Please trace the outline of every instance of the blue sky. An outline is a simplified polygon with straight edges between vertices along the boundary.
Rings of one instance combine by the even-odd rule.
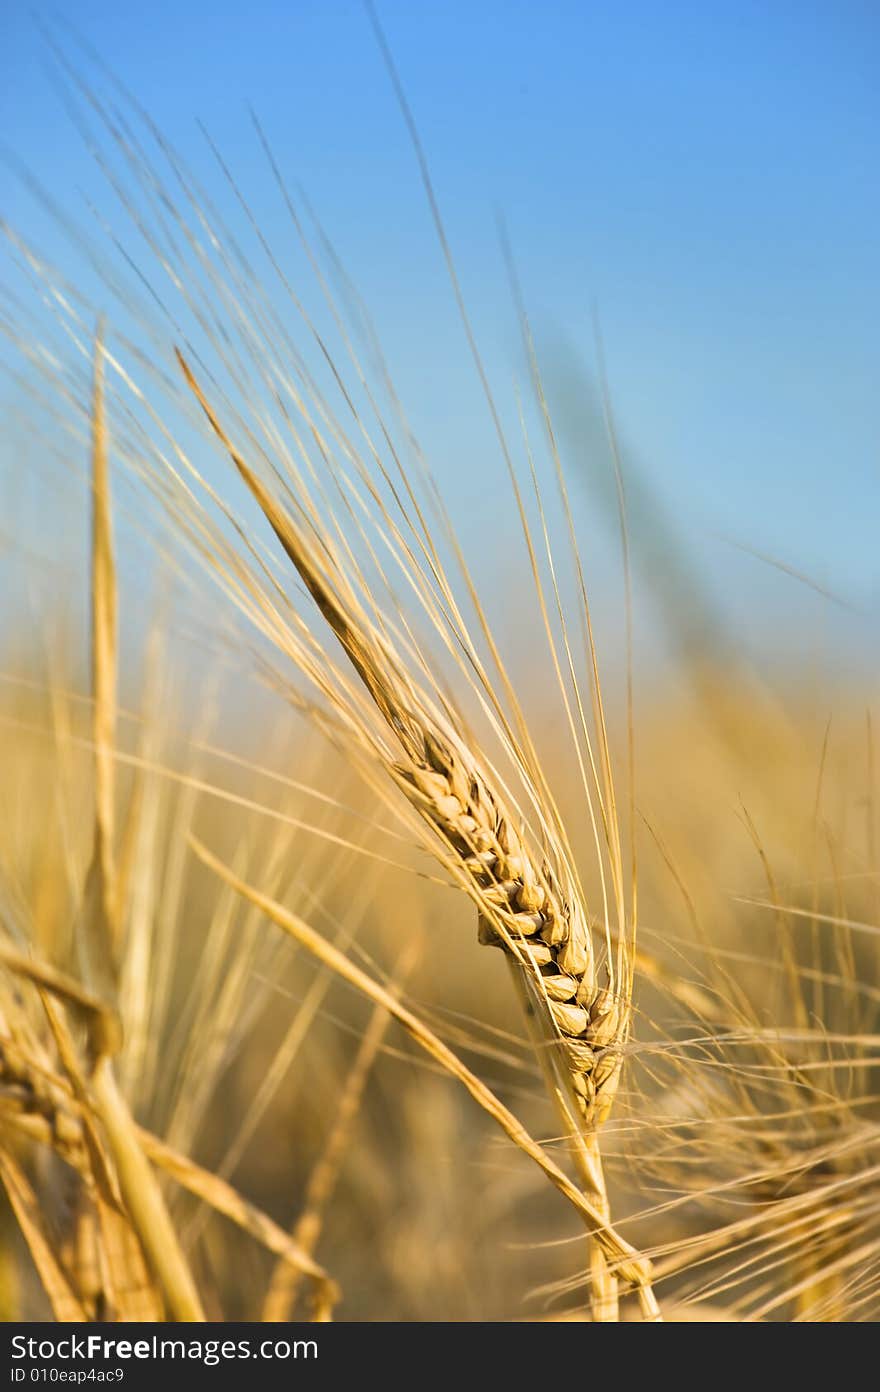
[[[880,10],[867,0],[682,3],[537,3],[378,0],[379,13],[417,119],[473,319],[493,377],[505,389],[523,367],[495,220],[503,213],[540,345],[549,365],[574,354],[594,366],[592,305],[598,305],[615,407],[625,447],[656,505],[674,518],[697,564],[721,595],[772,593],[776,622],[807,599],[792,584],[719,538],[745,543],[807,573],[876,616],[880,599],[880,394],[877,390],[880,103]],[[245,104],[254,103],[287,176],[305,188],[373,311],[400,389],[445,484],[476,511],[492,503],[482,462],[494,449],[404,127],[362,6],[346,0],[128,5],[61,1],[51,13],[69,17],[195,162],[206,158],[193,118],[202,119],[251,193],[274,244],[289,235],[254,142]],[[0,113],[5,142],[65,206],[78,206],[79,190],[98,188],[95,171],[56,99],[30,3],[6,0],[0,67]],[[1,200],[4,214],[64,260],[59,234],[5,172]]]

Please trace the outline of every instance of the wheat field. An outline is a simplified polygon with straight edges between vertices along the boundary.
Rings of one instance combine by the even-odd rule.
[[[12,287],[3,300],[4,365],[19,402],[3,486],[4,631],[0,645],[0,1152],[3,1320],[871,1321],[880,1315],[879,884],[876,672],[819,660],[807,644],[778,670],[739,648],[686,568],[687,537],[672,524],[662,539],[645,478],[620,447],[611,384],[600,374],[595,402],[604,442],[602,500],[619,568],[615,586],[594,575],[564,421],[511,268],[524,375],[512,414],[488,377],[426,164],[423,184],[497,445],[489,509],[467,521],[411,426],[371,323],[321,227],[304,214],[259,125],[254,134],[311,277],[307,293],[289,274],[219,149],[205,151],[234,193],[240,220],[233,229],[143,106],[64,67],[70,98],[88,129],[128,254],[112,259],[98,226],[90,275],[71,285],[18,225],[2,224]],[[638,646],[649,594],[666,636],[665,660],[649,670]],[[803,595],[805,577],[768,570],[768,583]],[[837,601],[810,590],[818,625]]]

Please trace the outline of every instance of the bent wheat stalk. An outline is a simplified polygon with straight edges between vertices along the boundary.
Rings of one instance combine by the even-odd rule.
[[[594,1207],[607,1223],[607,1200],[595,1132],[613,1103],[630,1023],[630,971],[612,988],[613,978],[599,979],[586,912],[563,853],[556,854],[547,818],[543,855],[536,854],[519,825],[520,818],[494,784],[482,760],[413,680],[386,634],[370,623],[324,538],[316,529],[315,518],[297,519],[277,501],[231,441],[181,352],[176,353],[187,383],[322,615],[340,644],[394,740],[390,751],[380,749],[386,772],[438,840],[431,843],[476,905],[480,942],[501,947],[515,960],[529,998],[537,1003],[547,1039],[555,1046],[552,1071],[561,1081],[552,1089],[577,1140],[575,1149],[583,1181],[592,1193]],[[601,1264],[593,1269],[597,1317],[616,1317],[615,1291]]]

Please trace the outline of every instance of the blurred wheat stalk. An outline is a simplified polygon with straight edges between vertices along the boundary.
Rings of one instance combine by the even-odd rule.
[[[331,1279],[291,1237],[229,1186],[136,1125],[118,1086],[116,1058],[123,1047],[120,984],[147,991],[150,981],[131,979],[127,967],[143,968],[149,958],[154,925],[144,921],[142,935],[121,932],[143,809],[143,785],[134,787],[123,841],[128,852],[121,867],[116,864],[114,740],[116,721],[117,601],[103,397],[104,361],[100,334],[95,347],[92,471],[92,690],[95,809],[93,848],[71,944],[79,969],[77,980],[24,950],[0,944],[0,960],[6,973],[0,1022],[0,1098],[9,1141],[17,1135],[40,1141],[54,1151],[77,1178],[67,1236],[61,1248],[47,1229],[37,1200],[12,1148],[1,1151],[0,1170],[9,1200],[58,1319],[203,1319],[202,1303],[167,1208],[156,1172],[165,1174],[237,1224],[314,1284],[316,1318],[327,1318],[338,1293]],[[35,1020],[32,1005],[22,994],[32,989],[40,1007]],[[127,1033],[126,1045],[144,1046],[136,1029]]]

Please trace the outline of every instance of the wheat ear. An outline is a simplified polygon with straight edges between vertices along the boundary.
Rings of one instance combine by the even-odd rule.
[[[228,437],[183,356],[176,353],[187,382],[322,614],[343,648],[397,742],[402,758],[389,762],[388,771],[420,815],[439,834],[477,908],[480,942],[501,946],[513,956],[544,1008],[563,1051],[569,1087],[586,1124],[600,1123],[609,1110],[619,1077],[622,1047],[629,1027],[629,1003],[598,983],[586,912],[578,897],[561,884],[548,861],[533,855],[513,816],[490,785],[477,760],[451,730],[440,729],[435,712],[421,703],[412,683],[406,681],[388,644],[355,617],[342,597],[344,590],[327,549],[318,550],[252,471]]]

